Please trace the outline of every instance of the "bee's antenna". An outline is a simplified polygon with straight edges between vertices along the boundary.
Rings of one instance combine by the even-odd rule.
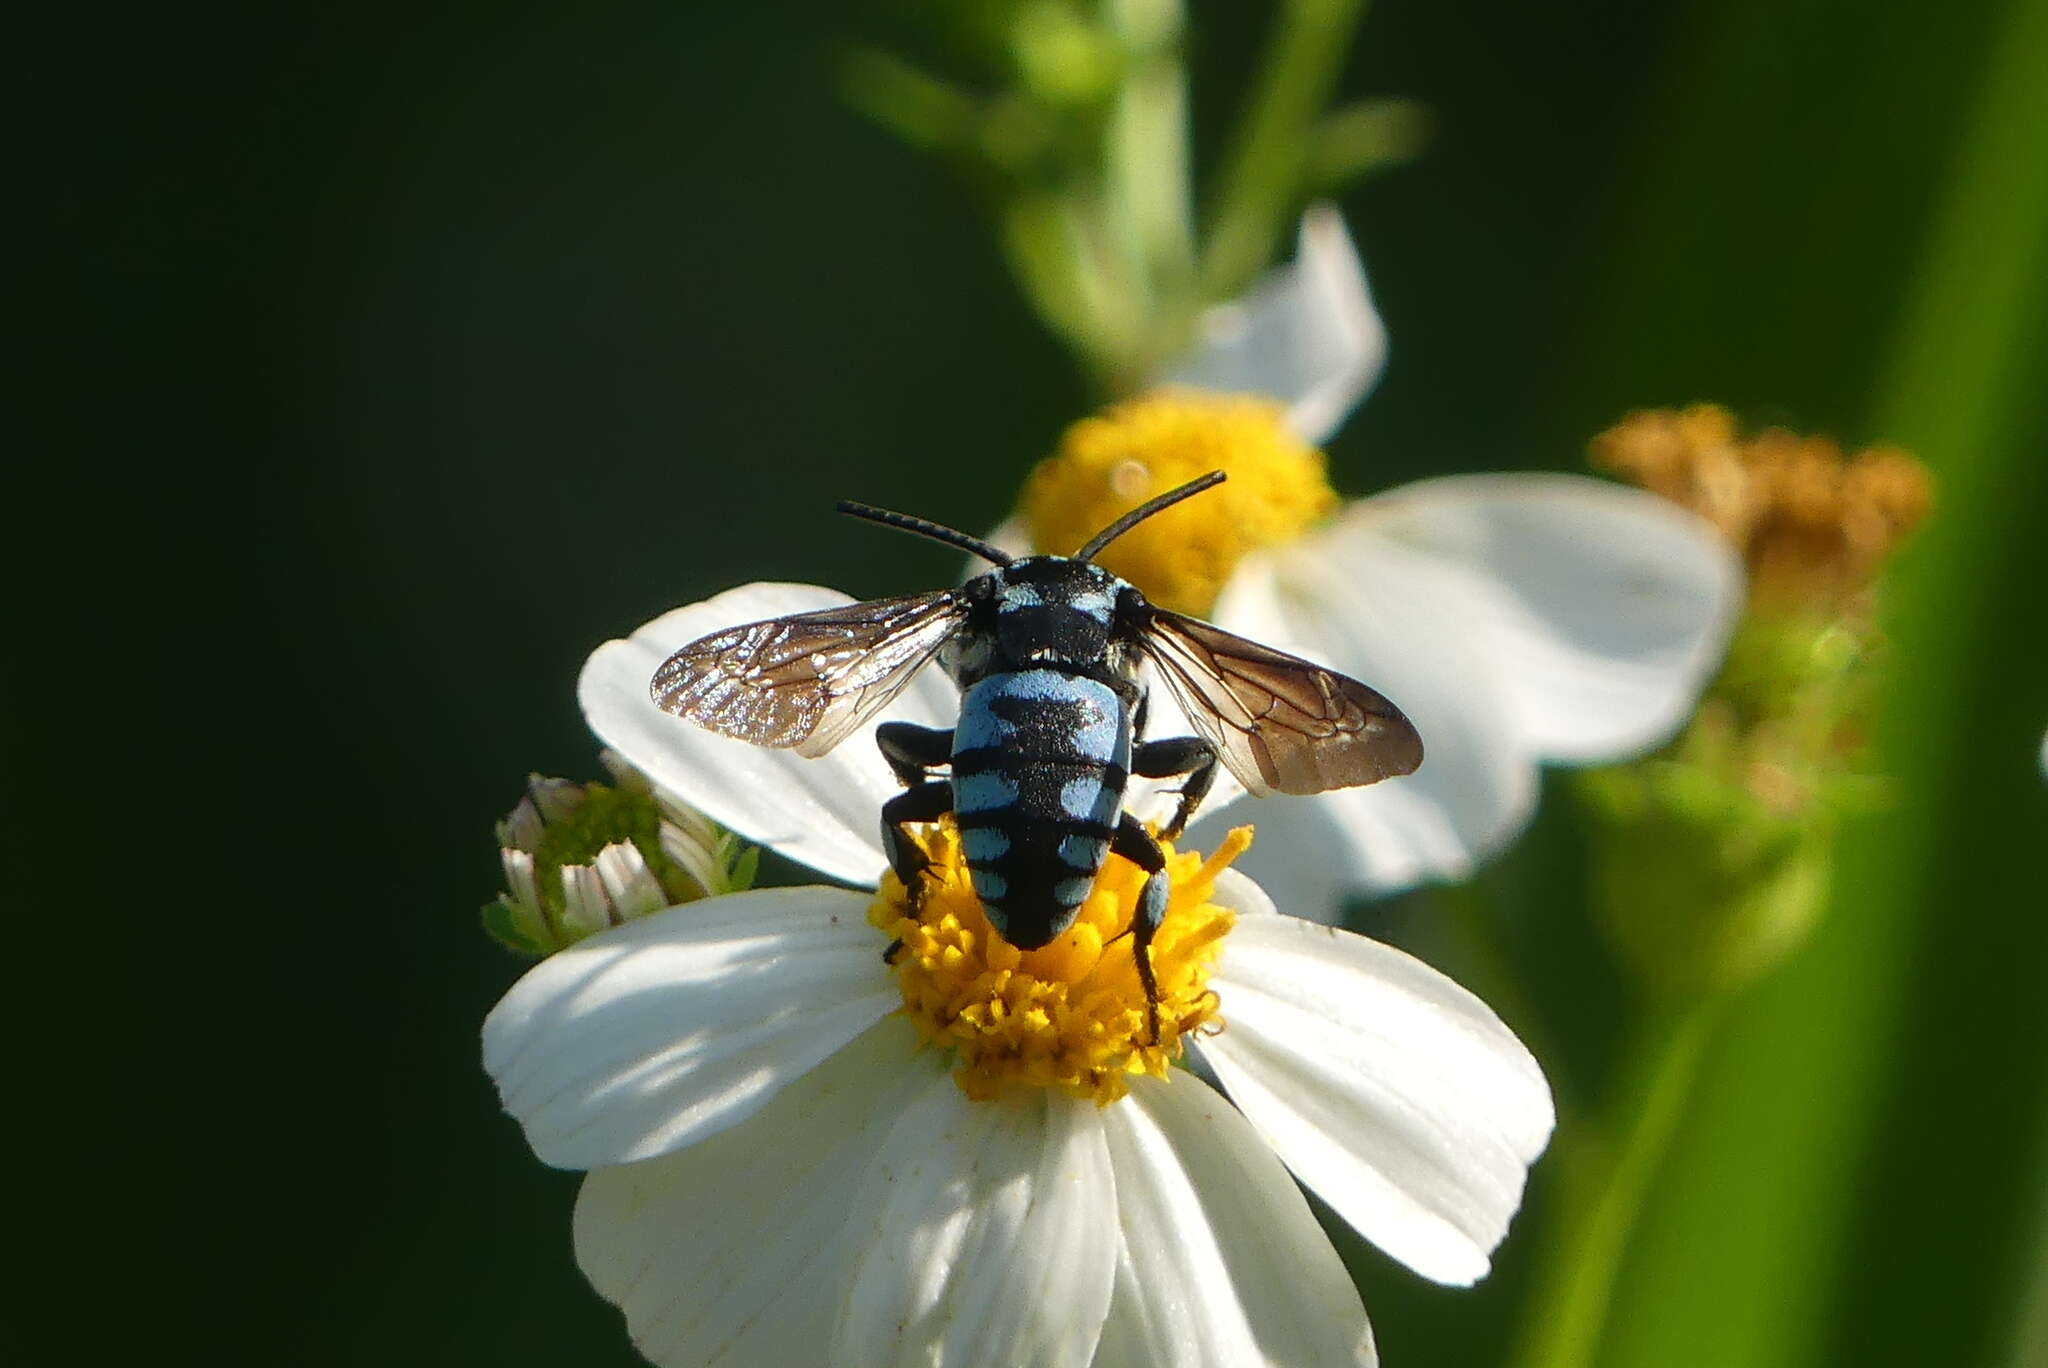
[[[1159,495],[1127,513],[1099,533],[1075,554],[1075,559],[1086,561],[1092,559],[1116,539],[1147,518],[1179,502],[1223,482],[1227,477],[1224,471],[1216,470]]]
[[[844,514],[922,536],[965,551],[999,566],[1007,566],[1013,563],[1014,557],[986,541],[929,520],[849,500],[837,502],[836,510]]]

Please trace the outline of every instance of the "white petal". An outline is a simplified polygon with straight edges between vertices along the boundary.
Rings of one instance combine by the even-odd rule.
[[[725,872],[721,862],[710,847],[696,834],[664,821],[659,828],[659,841],[663,853],[679,867],[701,888],[707,890],[717,890]]]
[[[1281,915],[1274,900],[1262,885],[1233,866],[1219,872],[1214,887],[1213,902],[1242,916],[1265,917],[1277,917]]]
[[[1295,261],[1272,272],[1238,300],[1211,310],[1201,321],[1202,343],[1167,367],[1159,381],[1227,393],[1255,393],[1277,398],[1288,407],[1289,424],[1310,444],[1322,444],[1377,381],[1386,360],[1387,334],[1372,302],[1362,265],[1338,211],[1325,204],[1313,206],[1302,217]]]
[[[1538,785],[1535,763],[1504,716],[1501,688],[1479,642],[1445,626],[1455,596],[1439,564],[1382,539],[1318,537],[1280,555],[1247,557],[1219,602],[1216,621],[1231,630],[1333,667],[1380,690],[1407,714],[1422,736],[1426,755],[1418,772],[1363,788],[1343,789],[1310,798],[1278,796],[1232,809],[1230,819],[1253,819],[1268,839],[1253,846],[1244,867],[1280,894],[1289,911],[1311,916],[1317,889],[1335,881],[1356,891],[1388,891],[1429,878],[1463,878],[1479,858],[1513,836],[1532,813]],[[1315,828],[1306,838],[1289,839],[1282,825],[1306,821]],[[1315,858],[1315,842],[1339,838]]]
[[[530,791],[519,802],[505,819],[496,824],[495,831],[500,846],[529,852],[536,849],[546,827]]]
[[[1094,1351],[1111,1294],[1117,1244],[1114,1188],[1100,1114],[1090,1103],[1043,1091],[981,1103],[967,1101],[950,1079],[941,1079],[908,1107],[882,1148],[849,1223],[862,1258],[834,1342],[833,1363],[870,1365],[914,1364],[966,1368],[996,1362],[1006,1365],[1087,1365]]]
[[[593,863],[604,884],[612,905],[620,917],[629,919],[649,915],[665,906],[666,898],[658,881],[634,845],[628,842],[610,844],[599,852]]]
[[[950,727],[958,707],[955,692],[941,670],[927,668],[879,718],[851,734],[826,757],[811,759],[726,738],[660,711],[649,698],[649,682],[660,663],[682,645],[724,627],[850,602],[843,594],[809,585],[751,584],[668,613],[641,627],[628,639],[608,641],[589,657],[578,683],[579,700],[591,729],[667,793],[756,842],[838,879],[872,885],[885,862],[877,837],[880,805],[901,790],[874,745],[873,730],[880,720],[897,719]]]
[[[1239,1112],[1207,1085],[1179,1075],[1171,1083],[1135,1078],[1128,1099],[1102,1113],[1116,1182],[1117,1213],[1123,1236],[1116,1287],[1096,1364],[1176,1368],[1243,1368],[1247,1365],[1370,1365],[1376,1362],[1371,1332],[1354,1284],[1288,1172]]]
[[[907,1020],[890,1016],[786,1088],[755,1116],[695,1146],[642,1163],[596,1170],[585,1182],[575,1211],[576,1260],[599,1292],[623,1310],[636,1346],[661,1368],[691,1368],[714,1363],[744,1367],[828,1362],[831,1333],[842,1310],[859,1254],[846,1215],[906,1110],[936,1081],[950,1088],[944,1054],[920,1050]]]
[[[997,548],[1019,558],[1035,554],[1036,550],[1023,517],[1014,515],[997,526],[985,539]],[[970,557],[963,568],[962,581],[989,570],[988,564],[977,557]]]
[[[588,866],[568,866],[560,870],[564,909],[562,916],[563,928],[573,936],[586,936],[623,921],[652,914],[668,905],[668,897],[634,845],[625,841],[604,846]]]
[[[541,1160],[561,1168],[588,1168],[645,1159],[686,1145],[750,1116],[778,1088],[816,1065],[902,1001],[882,962],[880,937],[865,921],[866,895],[815,887],[755,891],[707,899],[604,931],[540,963],[515,985],[484,1022],[484,1064]]]
[[[1702,519],[1646,492],[1585,477],[1559,474],[1499,474],[1446,477],[1397,488],[1353,507],[1333,539],[1378,539],[1439,563],[1455,596],[1445,598],[1440,628],[1470,637],[1499,682],[1509,721],[1525,746],[1550,759],[1583,763],[1618,759],[1660,744],[1690,716],[1700,689],[1717,666],[1743,600],[1743,576],[1735,554]]]
[[[1255,829],[1254,845],[1235,863],[1284,901],[1290,915],[1326,923],[1342,923],[1350,900],[1363,890],[1385,884],[1385,867],[1368,862],[1332,803],[1284,796],[1238,803],[1218,812],[1216,802],[1206,803],[1185,844],[1197,849],[1211,850],[1233,826],[1252,825]]]
[[[501,849],[501,863],[511,901],[518,905],[538,909],[540,905],[534,857],[523,850],[507,847]]]
[[[571,938],[584,937],[603,930],[614,924],[603,880],[595,868],[588,866],[565,866],[559,872],[563,909],[561,919],[563,930]]]
[[[1543,1149],[1555,1120],[1549,1090],[1536,1061],[1484,1004],[1424,963],[1366,938],[1286,916],[1246,916],[1228,937],[1212,983],[1220,996],[1224,1029],[1200,1046],[1230,1095],[1291,1170],[1366,1238],[1419,1273],[1440,1282],[1466,1284],[1481,1277],[1521,1198],[1527,1166]]]

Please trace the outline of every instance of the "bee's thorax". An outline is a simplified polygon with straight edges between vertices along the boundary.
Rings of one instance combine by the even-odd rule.
[[[1121,579],[1091,563],[1054,555],[1023,559],[982,576],[967,587],[972,605],[967,625],[942,656],[941,663],[964,689],[995,674],[1046,668],[1122,678],[1128,675],[1116,622],[1119,605],[1130,589]]]

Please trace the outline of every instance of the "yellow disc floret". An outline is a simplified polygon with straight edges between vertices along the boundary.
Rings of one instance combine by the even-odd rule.
[[[1146,995],[1138,975],[1130,920],[1147,877],[1134,864],[1111,854],[1070,929],[1043,948],[1021,951],[994,933],[973,890],[950,816],[917,837],[931,860],[919,905],[913,908],[899,879],[887,874],[868,915],[872,924],[899,943],[891,958],[907,1012],[927,1041],[953,1049],[960,1060],[955,1080],[968,1096],[984,1101],[1014,1086],[1050,1087],[1106,1105],[1124,1096],[1132,1073],[1164,1078],[1183,1048],[1179,1038],[1216,1018],[1219,999],[1208,987],[1209,974],[1236,914],[1212,902],[1216,877],[1251,845],[1251,828],[1234,829],[1207,860],[1162,841],[1170,890],[1167,913],[1149,948],[1158,990],[1156,1041],[1151,1033]]]
[[[1151,518],[1116,541],[1099,560],[1164,608],[1205,616],[1238,563],[1247,552],[1292,541],[1334,511],[1338,501],[1327,481],[1324,455],[1288,428],[1281,406],[1262,398],[1187,390],[1163,390],[1125,401],[1070,427],[1055,455],[1040,463],[1026,485],[1021,510],[1036,551],[1071,555],[1095,533],[1147,499],[1216,469],[1228,473],[1228,482]]]

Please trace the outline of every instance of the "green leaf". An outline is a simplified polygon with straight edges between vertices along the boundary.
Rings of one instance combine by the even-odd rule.
[[[1699,1086],[1628,1255],[1600,1362],[1616,1368],[1790,1368],[1833,1363],[1984,1363],[2007,1346],[2015,1292],[2003,1258],[2024,1219],[2014,1196],[2040,1181],[2038,1068],[2018,1079],[2007,1057],[2039,1058],[2042,951],[2038,861],[2016,815],[2040,800],[2023,745],[2039,735],[2005,726],[2012,762],[1994,770],[1982,749],[2015,710],[2014,631],[2039,592],[2006,583],[2028,559],[2043,493],[2039,308],[2048,297],[2048,88],[2037,68],[2048,43],[2048,0],[2010,0],[1986,41],[1958,58],[1956,36],[1975,12],[1891,11],[1880,25],[1864,7],[1726,6],[1711,76],[1686,107],[1698,138],[1671,138],[1673,213],[1697,214],[1713,168],[1684,159],[1691,147],[1742,142],[1771,157],[1766,132],[1802,100],[1812,63],[1856,66],[1860,106],[1831,112],[1828,143],[1883,164],[1829,166],[1821,183],[1836,193],[1798,211],[1839,225],[1843,257],[1815,248],[1757,276],[1758,303],[1785,312],[1818,298],[1818,282],[1884,292],[1886,277],[1852,268],[1858,214],[1910,212],[1915,177],[1945,154],[1925,251],[1862,437],[1900,442],[1924,456],[1937,475],[1937,513],[1892,576],[1894,660],[1876,743],[1877,767],[1898,778],[1899,810],[1848,828],[1833,907],[1806,951],[1740,1001],[1702,1062]],[[1784,72],[1776,86],[1740,76],[1766,31]],[[1797,321],[1807,339],[1843,334],[1838,315]],[[1643,224],[1644,238],[1679,239],[1677,217]],[[1672,300],[1647,273],[1635,283],[1668,310]],[[1900,100],[1922,112],[1902,144]],[[1957,1120],[1929,1108],[1930,1096],[1948,1101]]]

